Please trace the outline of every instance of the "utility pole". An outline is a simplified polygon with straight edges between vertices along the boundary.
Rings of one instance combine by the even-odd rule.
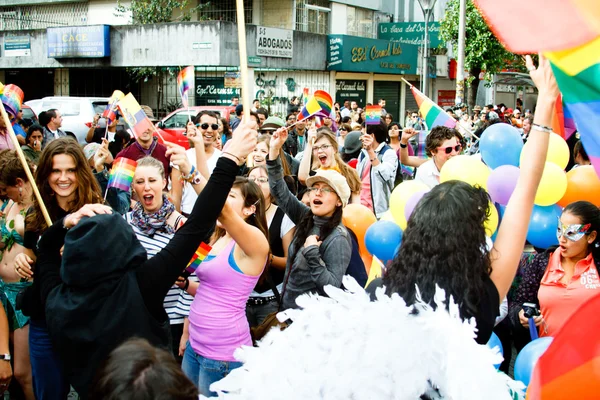
[[[465,80],[464,72],[465,46],[466,13],[466,0],[460,0],[459,32],[458,45],[457,64],[456,87],[456,91],[455,104],[459,104],[465,102],[464,80]]]
[[[429,34],[428,30],[430,19],[433,13],[433,9],[437,0],[418,0],[421,8],[424,15],[425,22],[424,39],[424,44],[423,61],[422,59],[423,67],[423,75],[422,73],[423,84],[421,90],[425,95],[425,96],[429,96],[428,91],[428,83],[429,67],[428,63],[429,59]]]

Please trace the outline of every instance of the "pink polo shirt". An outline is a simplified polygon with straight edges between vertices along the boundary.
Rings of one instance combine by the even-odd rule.
[[[565,274],[561,264],[560,249],[556,249],[551,256],[545,273],[542,279],[538,293],[538,299],[540,303],[540,309],[547,326],[540,325],[539,336],[554,336],[567,320],[583,303],[600,293],[600,279],[591,253],[585,258],[577,262],[573,276],[568,284],[559,281]]]

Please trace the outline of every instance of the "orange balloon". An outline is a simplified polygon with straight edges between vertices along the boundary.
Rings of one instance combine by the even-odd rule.
[[[597,175],[593,166],[589,165],[585,165],[573,169],[567,173],[567,189],[565,194],[557,204],[564,207],[573,202],[582,200],[590,202],[600,207],[600,180]]]
[[[364,238],[366,231],[371,225],[377,221],[377,220],[373,212],[367,207],[361,204],[356,204],[348,204],[343,210],[343,224],[354,232],[357,237],[361,255],[371,254],[366,249]]]

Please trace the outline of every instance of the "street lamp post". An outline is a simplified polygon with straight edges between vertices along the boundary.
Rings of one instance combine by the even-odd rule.
[[[433,13],[433,9],[437,0],[418,0],[420,6],[424,15],[425,22],[424,41],[424,48],[422,64],[423,65],[422,72],[423,86],[421,89],[424,94],[428,97],[428,77],[429,73],[428,69],[429,67],[428,63],[429,57],[429,36],[428,27],[430,20],[431,16]]]

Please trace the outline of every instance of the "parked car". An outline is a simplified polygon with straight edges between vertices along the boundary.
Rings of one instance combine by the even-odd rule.
[[[29,106],[25,104],[23,104],[21,109],[22,111],[22,119],[24,120],[28,120],[32,123],[28,125],[30,125],[38,122],[38,118],[37,115],[33,109]]]
[[[68,134],[73,134],[81,144],[85,144],[85,138],[89,128],[86,124],[92,121],[95,114],[103,112],[108,103],[109,98],[95,97],[80,97],[52,96],[37,100],[33,100],[25,102],[26,105],[30,106],[38,116],[40,112],[55,109],[59,110],[63,118],[61,130]]]
[[[164,131],[172,135],[183,135],[187,124],[190,118],[193,120],[201,111],[211,111],[215,113],[220,117],[225,118],[229,121],[230,115],[234,115],[235,107],[229,106],[196,106],[194,107],[177,109],[158,122],[157,126]]]

